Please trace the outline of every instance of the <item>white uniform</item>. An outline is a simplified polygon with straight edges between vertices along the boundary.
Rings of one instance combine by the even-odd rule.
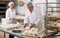
[[[15,17],[16,13],[15,8],[13,11],[9,8],[8,10],[7,8],[6,15],[6,22],[7,24],[16,23],[16,20],[10,20],[10,18]]]
[[[37,8],[34,8],[31,14],[29,10],[28,9],[25,16],[24,23],[25,23],[29,24],[30,27],[30,22],[31,23],[35,23],[37,25],[34,27],[40,28],[42,18],[43,18],[41,10]]]

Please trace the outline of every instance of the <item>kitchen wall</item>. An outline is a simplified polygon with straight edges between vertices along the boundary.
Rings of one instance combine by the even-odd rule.
[[[25,4],[24,4],[24,6],[16,6],[16,8],[15,8],[17,11],[18,14],[25,14],[27,10],[27,6],[26,6],[28,2],[31,2],[30,0],[18,0],[17,3],[18,1],[24,1]],[[46,0],[33,0],[33,3],[35,7],[39,7],[42,6],[42,8],[45,8],[46,7],[45,4],[40,4],[40,3],[46,3]],[[48,0],[48,2],[56,2],[56,0]],[[52,7],[56,6],[56,4],[53,5],[53,4],[50,4],[50,6],[52,6]],[[56,8],[53,9],[53,10],[56,10]],[[43,12],[45,9],[42,9]],[[15,1],[16,2],[16,1]]]
[[[16,2],[20,1],[24,1],[24,5],[22,6],[18,6],[18,4],[15,8],[18,14],[23,14],[24,16],[27,10],[27,3],[31,1],[29,0],[19,0]]]
[[[26,6],[28,2],[31,2],[30,0],[18,0],[17,3],[18,1],[24,1],[25,4],[24,4],[24,6],[17,6],[15,8],[16,9],[18,14],[25,14],[27,10],[27,6]],[[46,2],[45,0],[33,0],[33,2],[32,2],[35,7],[38,7],[39,6],[40,7],[40,4],[39,3],[45,3]],[[16,1],[15,1],[16,2]]]

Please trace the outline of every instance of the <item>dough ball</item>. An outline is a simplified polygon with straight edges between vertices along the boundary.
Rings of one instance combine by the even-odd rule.
[[[31,28],[27,26],[25,29],[28,30]]]

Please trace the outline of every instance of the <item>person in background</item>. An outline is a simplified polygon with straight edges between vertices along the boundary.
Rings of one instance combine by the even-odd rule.
[[[6,11],[6,23],[9,24],[15,24],[16,23],[16,19],[14,17],[16,16],[16,12],[14,8],[14,2],[9,2],[8,5],[9,7]],[[9,38],[14,38],[14,36],[13,35],[9,35]]]
[[[25,28],[29,25],[30,28],[34,28],[32,27],[39,28],[40,30],[41,25],[40,27],[41,23],[40,24],[42,17],[42,13],[40,9],[39,8],[35,8],[32,3],[33,2],[29,2],[27,5],[28,10],[27,11],[25,15],[24,22],[24,28]]]

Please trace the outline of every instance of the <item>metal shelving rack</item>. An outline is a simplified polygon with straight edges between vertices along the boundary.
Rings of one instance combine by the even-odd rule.
[[[57,6],[53,7],[48,7],[49,4],[53,4],[54,6],[54,4],[58,5],[59,4],[60,6],[60,3],[52,2],[48,2],[48,0],[46,0],[46,15],[45,13],[46,17],[45,15],[45,21],[46,33],[46,38],[51,38],[55,38],[55,36],[60,36],[60,35],[55,35],[59,32],[58,28],[54,28],[57,30],[54,32],[48,32],[48,30],[51,30],[47,28],[47,21],[48,23],[47,19],[48,21],[47,17],[48,19],[47,14],[47,13],[51,12],[52,13],[56,12],[56,13],[60,12],[60,11],[57,10],[53,11],[55,10],[49,11],[48,12],[48,8],[54,8],[52,9],[57,8],[55,9],[59,8],[60,8],[60,7]],[[57,18],[55,19],[48,18],[50,19],[53,21],[60,20],[60,17],[58,20]],[[49,34],[50,34],[50,35],[49,36]],[[51,36],[52,36],[53,37],[51,37]]]
[[[7,7],[8,9],[7,5],[8,7],[8,2],[10,2],[10,0],[0,0],[0,18],[5,18],[5,15],[6,13],[5,14]]]

